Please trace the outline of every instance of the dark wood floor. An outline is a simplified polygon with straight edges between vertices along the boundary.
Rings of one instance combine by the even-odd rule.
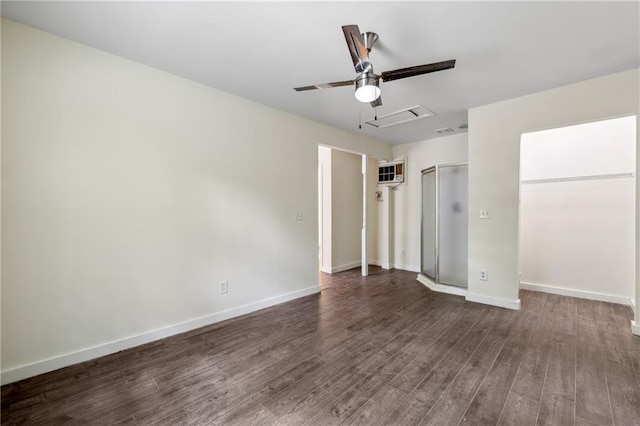
[[[580,425],[640,425],[640,338],[630,335],[631,310],[623,306],[545,294],[521,291],[522,310],[518,312],[466,302],[463,298],[431,292],[415,281],[415,273],[372,268],[370,278],[361,278],[358,270],[320,277],[323,292],[225,322],[2,387],[2,424],[237,424],[324,425],[337,424],[382,425],[408,424],[517,425],[537,424]]]

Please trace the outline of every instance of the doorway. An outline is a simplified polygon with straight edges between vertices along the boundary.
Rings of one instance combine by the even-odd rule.
[[[325,146],[319,146],[318,161],[319,263],[321,272],[334,273],[360,267],[364,276],[368,273],[367,266],[372,263],[379,264],[375,261],[378,249],[378,208],[375,197],[377,178],[377,160],[367,156]]]

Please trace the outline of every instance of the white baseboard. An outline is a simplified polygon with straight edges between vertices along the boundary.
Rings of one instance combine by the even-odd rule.
[[[467,301],[475,302],[489,305],[501,307],[514,310],[520,310],[521,306],[520,299],[512,300],[481,295],[469,293],[467,293],[466,298]]]
[[[4,371],[0,374],[0,383],[3,385],[79,363],[114,353],[205,326],[226,320],[272,306],[320,292],[318,285],[308,288],[266,299],[257,302],[226,310],[133,336],[84,349],[74,352],[58,356]]]
[[[449,294],[461,296],[467,296],[467,290],[453,286],[437,284],[424,275],[419,273],[416,280],[433,291]]]
[[[620,304],[630,306],[635,312],[635,304],[633,299],[625,297],[606,294],[602,293],[592,292],[582,290],[570,289],[549,285],[537,284],[534,283],[520,282],[520,288],[527,290],[554,294],[592,300]]]
[[[420,272],[420,268],[419,266],[403,264],[394,264],[396,265],[392,265],[395,269],[399,269],[407,271],[419,273]]]
[[[331,268],[331,272],[326,271],[322,268],[322,272],[335,273],[341,272],[362,266],[361,261],[356,261],[358,262],[354,262],[338,266]],[[370,265],[379,266],[385,269],[391,269],[390,264],[384,264],[380,261],[373,259],[375,260],[369,260],[368,263]]]
[[[382,269],[389,270],[393,268],[393,265],[389,263],[384,262],[376,259],[373,259],[368,261],[369,265],[372,265],[381,267]]]
[[[640,336],[640,324],[636,323],[635,321],[631,321],[631,330],[632,334],[639,336]]]
[[[354,262],[334,267],[331,268],[331,273],[336,273],[341,272],[355,268],[360,267],[361,267],[361,261],[356,261],[358,262]]]

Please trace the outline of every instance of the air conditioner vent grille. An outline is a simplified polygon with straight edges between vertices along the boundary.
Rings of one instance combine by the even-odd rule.
[[[378,162],[378,184],[398,184],[404,182],[404,177],[406,170],[405,160],[394,160],[396,161],[382,162]]]

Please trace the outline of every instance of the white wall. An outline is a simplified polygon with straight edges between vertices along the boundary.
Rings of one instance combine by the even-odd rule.
[[[519,259],[521,287],[537,290],[561,292],[577,296],[628,304],[632,303],[635,293],[635,178],[549,182],[539,181],[548,179],[635,173],[635,116],[523,134],[521,145],[521,168],[520,215]]]
[[[521,180],[531,180],[622,173],[635,173],[635,144],[636,116],[621,117],[539,131],[524,133],[521,139],[521,167],[520,174]]]
[[[640,117],[636,116],[636,194],[635,199],[636,203],[635,212],[635,279],[636,286],[635,291],[635,316],[633,322],[632,320],[631,329],[633,334],[640,336],[640,184],[638,184],[638,177],[640,174]],[[638,74],[640,78],[640,70]],[[640,91],[640,83],[638,88]]]
[[[318,143],[325,143],[382,158],[390,157],[390,148],[382,143],[296,117],[118,57],[4,20],[2,26],[2,380],[11,381],[281,301],[317,291],[317,185]],[[230,293],[220,296],[217,284],[228,279]],[[304,211],[304,221],[295,221],[295,211]]]
[[[332,267],[332,204],[331,149],[320,145],[318,149],[319,172],[321,175],[319,178],[319,190],[320,194],[319,203],[319,211],[321,215],[319,228],[320,236],[321,263],[320,268],[321,272],[331,273]]]
[[[469,290],[468,299],[518,309],[518,249],[519,143],[522,133],[587,122],[606,118],[638,113],[639,72],[635,69],[469,110],[469,189],[470,205],[469,240]],[[480,219],[477,213],[481,209],[489,209],[491,220]],[[489,281],[479,281],[479,269],[487,269]]]
[[[377,222],[374,226],[377,234],[376,248],[373,252],[371,263],[380,266],[384,269],[391,269],[393,266],[392,262],[394,238],[394,202],[393,198],[394,192],[389,185],[383,185],[377,186],[377,179],[376,177],[375,190],[380,192],[382,196],[382,200],[378,201],[374,201],[377,206],[375,209],[377,218]],[[375,191],[373,196],[375,200]]]
[[[467,132],[419,142],[392,146],[393,159],[407,158],[407,170],[404,183],[395,190],[393,195],[394,209],[394,221],[393,259],[395,268],[418,272],[420,271],[421,200],[421,171],[437,164],[467,162]],[[402,255],[402,249],[406,251]]]
[[[376,201],[376,193],[379,189],[377,186],[377,168],[378,160],[368,156],[367,173],[367,247],[368,263],[375,265],[382,266],[384,257],[382,250],[386,240],[383,240],[384,234],[380,217],[382,213],[381,208],[381,202]]]

